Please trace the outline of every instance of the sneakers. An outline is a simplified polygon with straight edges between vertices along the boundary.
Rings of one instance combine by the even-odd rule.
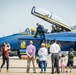
[[[40,73],[43,73],[43,71],[40,71]]]
[[[65,72],[68,73],[68,71]]]
[[[68,71],[65,72],[68,73]],[[72,72],[71,70],[70,73]]]

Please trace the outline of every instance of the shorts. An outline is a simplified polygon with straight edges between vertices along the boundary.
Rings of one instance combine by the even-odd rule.
[[[67,66],[70,67],[70,66],[73,67],[73,61],[68,61],[68,62]]]
[[[63,64],[62,62],[61,66],[65,66],[64,62]]]

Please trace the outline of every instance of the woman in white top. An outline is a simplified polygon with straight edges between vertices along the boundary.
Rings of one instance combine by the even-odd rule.
[[[41,47],[38,52],[40,64],[41,68],[41,72],[39,73],[42,73],[43,71],[44,68],[44,73],[46,72],[46,61],[48,52],[46,48],[45,49],[45,44],[43,43],[42,42]]]

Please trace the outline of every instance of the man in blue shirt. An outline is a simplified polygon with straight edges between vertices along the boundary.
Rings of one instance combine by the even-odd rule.
[[[45,33],[46,31],[44,27],[38,23],[36,25],[38,26],[36,30],[36,33],[34,37],[35,37],[36,39],[38,34],[42,34],[44,39],[45,39]]]

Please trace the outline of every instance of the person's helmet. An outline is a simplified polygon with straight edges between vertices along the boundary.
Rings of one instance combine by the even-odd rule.
[[[35,31],[34,28],[29,29],[32,31]]]

